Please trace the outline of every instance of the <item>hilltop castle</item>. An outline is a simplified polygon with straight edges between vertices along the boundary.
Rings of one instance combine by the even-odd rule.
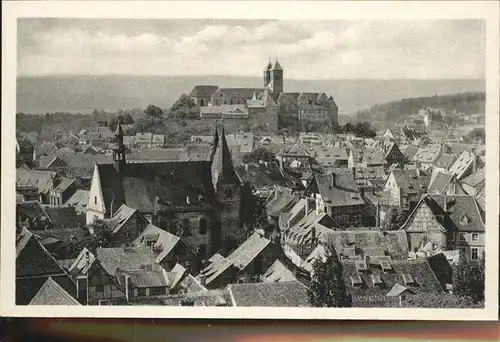
[[[312,92],[284,92],[284,71],[277,59],[274,63],[268,62],[263,72],[263,82],[264,88],[222,88],[212,85],[198,85],[193,88],[190,94],[195,103],[201,119],[210,120],[221,120],[233,127],[242,128],[246,125],[250,129],[259,129],[264,131],[273,132],[286,128],[289,132],[306,131],[313,131],[319,127],[330,127],[338,124],[338,108],[332,96],[328,96],[324,93]]]

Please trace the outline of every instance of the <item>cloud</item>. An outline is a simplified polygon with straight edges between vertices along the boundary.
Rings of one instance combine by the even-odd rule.
[[[151,21],[89,19],[83,20],[51,20],[23,19],[19,23],[18,40],[18,74],[23,75],[40,75],[57,73],[76,74],[107,74],[111,73],[130,74],[201,75],[215,74],[240,75],[260,77],[261,71],[268,57],[278,57],[285,70],[286,77],[297,78],[484,78],[484,23],[472,20],[410,21],[281,21],[274,20],[190,21],[161,20]]]

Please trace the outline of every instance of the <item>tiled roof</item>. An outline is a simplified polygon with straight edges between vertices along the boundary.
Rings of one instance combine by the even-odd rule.
[[[352,174],[335,175],[315,175],[315,181],[318,190],[327,206],[336,206],[334,207],[342,206],[363,205],[364,202],[357,188],[354,178]]]
[[[192,293],[206,292],[207,290],[199,281],[199,280],[194,277],[190,274],[187,274],[178,284],[177,289],[178,290],[187,294]]]
[[[476,154],[468,151],[463,151],[459,156],[453,164],[449,169],[449,172],[452,173],[456,174],[457,178],[461,179],[467,170],[472,166],[474,159],[478,159]]]
[[[45,210],[50,219],[53,223],[55,228],[67,228],[76,227],[82,223],[81,218],[77,214],[74,207],[46,207]]]
[[[291,206],[296,203],[299,199],[298,197],[292,194],[291,189],[287,188],[276,188],[274,196],[266,205],[266,210],[268,215],[277,217],[286,207]]]
[[[26,201],[22,202],[16,203],[16,211],[18,216],[20,220],[25,221],[26,219],[35,220],[33,219],[42,220],[48,222],[53,225],[51,218],[48,214],[45,209],[39,201]]]
[[[443,253],[439,253],[431,256],[427,257],[427,260],[436,277],[440,283],[442,288],[446,290],[446,284],[452,284],[452,274],[453,270],[445,254]]]
[[[54,190],[55,192],[59,192],[61,193],[63,192],[77,180],[74,178],[62,178],[61,181]]]
[[[138,160],[147,161],[186,161],[188,158],[188,154],[187,150],[183,148],[167,149],[159,149],[145,149],[131,152],[126,155],[127,161],[140,161]]]
[[[103,267],[110,275],[114,275],[118,268],[124,270],[138,270],[147,265],[154,265],[156,257],[151,251],[149,247],[139,247],[133,248],[124,247],[120,248],[97,248],[97,258]]]
[[[263,88],[219,88],[215,94],[214,95],[220,93],[218,92],[223,92],[229,96],[231,98],[246,98],[251,99],[255,93],[261,92]]]
[[[210,98],[211,97],[215,94],[218,89],[218,86],[212,85],[198,85],[194,86],[189,95],[189,96],[194,97],[206,97]]]
[[[269,268],[262,277],[262,281],[266,283],[270,283],[288,281],[295,281],[297,280],[294,275],[282,262],[277,259]]]
[[[412,160],[413,160],[419,149],[417,146],[409,145],[404,146],[406,147],[401,147],[401,151],[406,158],[411,161]]]
[[[85,247],[84,247],[77,257],[69,267],[68,270],[73,276],[83,275],[87,275],[88,270],[93,264],[96,260],[95,255],[91,252]],[[88,255],[88,262],[87,259],[87,253]]]
[[[479,207],[475,198],[468,195],[430,195],[424,198],[424,199],[434,213],[443,214],[444,202],[446,198],[447,204],[447,212],[445,216],[444,223],[445,228],[457,231],[472,231],[485,232],[485,212]]]
[[[169,255],[169,254],[181,240],[179,237],[157,227],[151,224],[150,223],[132,244],[134,246],[138,246],[143,243],[144,239],[151,237],[154,239],[153,250],[159,254],[154,262],[161,263],[165,257]]]
[[[259,307],[309,307],[307,288],[304,285],[297,281],[285,281],[287,282],[264,283],[240,284],[230,284],[227,288],[230,293],[235,306],[246,307],[252,306]]]
[[[156,271],[136,270],[138,271],[122,271],[121,273],[129,276],[131,286],[134,288],[139,288],[162,287],[168,287],[169,283],[165,273],[162,270]]]
[[[200,114],[202,117],[210,114],[231,115],[248,115],[248,110],[246,106],[244,105],[238,105],[234,104],[236,105],[228,105],[206,106],[200,107]]]
[[[253,233],[252,235],[227,257],[224,261],[213,263],[203,270],[206,277],[206,283],[208,284],[216,279],[226,270],[231,267],[235,267],[242,270],[256,258],[271,242],[269,240],[257,233]]]
[[[442,148],[441,144],[440,144],[434,143],[436,144],[428,144],[427,146],[420,148],[413,158],[414,161],[417,162],[431,164],[435,162],[438,158],[442,150]]]
[[[476,172],[462,179],[462,183],[469,185],[475,188],[480,185],[480,184],[485,182],[485,169],[481,169]]]
[[[285,185],[285,181],[283,176],[277,164],[273,162],[266,163],[268,164],[261,163],[254,163],[245,165],[241,165],[236,168],[236,172],[239,176],[243,182],[249,182],[257,189],[273,187],[274,185],[281,186]]]
[[[332,230],[319,223],[324,221],[332,223],[333,220],[324,212],[317,213],[313,210],[305,216],[292,227],[286,231],[287,240],[294,244],[303,245],[312,242],[312,230],[315,229],[316,231],[316,237],[319,238],[322,236],[325,236]]]
[[[171,290],[175,290],[179,282],[183,279],[186,274],[187,270],[181,265],[177,263],[176,263],[172,270],[171,269],[170,274],[174,276],[171,279],[170,288]]]
[[[444,153],[443,152],[433,164],[434,167],[442,168],[442,169],[446,170],[452,166],[456,158],[456,155]]]
[[[413,260],[395,260],[385,261],[390,265],[391,269],[387,271],[382,270],[380,261],[373,262],[367,261],[368,271],[358,271],[356,264],[357,261],[346,260],[342,261],[344,278],[347,290],[352,295],[354,304],[359,297],[380,295],[386,296],[396,284],[407,287],[412,293],[443,292],[441,286],[426,259],[417,259]],[[361,286],[354,286],[351,280],[351,277],[355,278],[359,276],[362,282]],[[404,275],[410,275],[413,279],[415,284],[405,284]],[[380,277],[381,284],[377,285],[373,283],[372,275]]]
[[[291,93],[287,92],[287,93],[284,92],[279,95],[278,100],[280,107],[296,107],[298,106],[297,101],[299,94],[300,93]]]
[[[113,213],[113,217],[110,219],[108,221],[113,229],[113,234],[116,234],[137,211],[137,209],[131,208],[124,204],[122,205],[121,205],[117,211]]]
[[[61,206],[63,207],[72,206],[74,207],[77,214],[81,214],[86,212],[86,208],[88,203],[89,195],[89,191],[85,190],[78,190]]]
[[[182,294],[172,295],[158,299],[154,299],[150,300],[152,305],[177,306],[181,306],[184,300],[189,300],[194,302],[194,306],[231,306],[231,302],[229,294],[226,290],[204,290],[200,291],[192,292]]]
[[[59,275],[64,275],[65,271],[63,269],[39,241],[36,236],[26,229],[22,229],[16,236],[16,278],[25,277]]]
[[[50,277],[46,281],[38,291],[29,304],[30,305],[81,305],[78,301],[65,290],[55,281]]]
[[[455,175],[444,172],[439,171],[434,175],[433,175],[432,179],[427,191],[431,194],[436,194],[434,193],[441,194],[447,190],[448,186],[453,179]]]
[[[23,169],[16,169],[16,188],[28,186],[33,186],[38,188],[39,193],[47,194],[51,189],[53,184],[53,180],[56,176],[56,172],[44,171],[39,171]]]
[[[402,189],[404,194],[411,193],[417,193],[425,191],[427,189],[430,178],[428,174],[422,171],[414,170],[408,170],[394,169],[392,172],[393,175],[398,187]]]

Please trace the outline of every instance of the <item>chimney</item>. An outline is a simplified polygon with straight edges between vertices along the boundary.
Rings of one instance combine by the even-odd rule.
[[[249,167],[247,163],[245,163],[245,171],[248,172],[248,167]]]
[[[447,201],[447,195],[445,191],[444,196],[444,202],[443,209],[446,214],[448,212]]]
[[[370,258],[370,257],[366,255],[365,257],[364,255],[365,262],[368,268],[369,268]]]
[[[472,154],[473,154],[472,159],[473,157],[472,166],[472,172],[473,174],[477,172],[477,156],[474,150],[474,149],[473,147]]]
[[[316,228],[314,225],[311,229],[311,239],[313,246],[316,242]]]
[[[309,211],[309,199],[307,198],[305,198],[305,213],[306,217]]]
[[[331,184],[332,187],[335,187],[336,183],[336,177],[335,173],[332,173],[331,176],[332,181]]]
[[[376,208],[376,227],[379,227],[380,225],[380,208],[379,201],[377,201]]]

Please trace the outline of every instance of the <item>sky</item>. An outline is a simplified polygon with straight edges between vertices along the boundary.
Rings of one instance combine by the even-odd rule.
[[[284,77],[294,79],[478,79],[485,78],[485,57],[484,22],[477,20],[409,20],[405,21],[359,20],[203,20],[97,19],[23,18],[18,20],[18,76],[40,76],[65,74],[102,75],[108,74],[185,76],[190,75],[227,75],[260,77],[269,59],[278,60],[284,69]]]

